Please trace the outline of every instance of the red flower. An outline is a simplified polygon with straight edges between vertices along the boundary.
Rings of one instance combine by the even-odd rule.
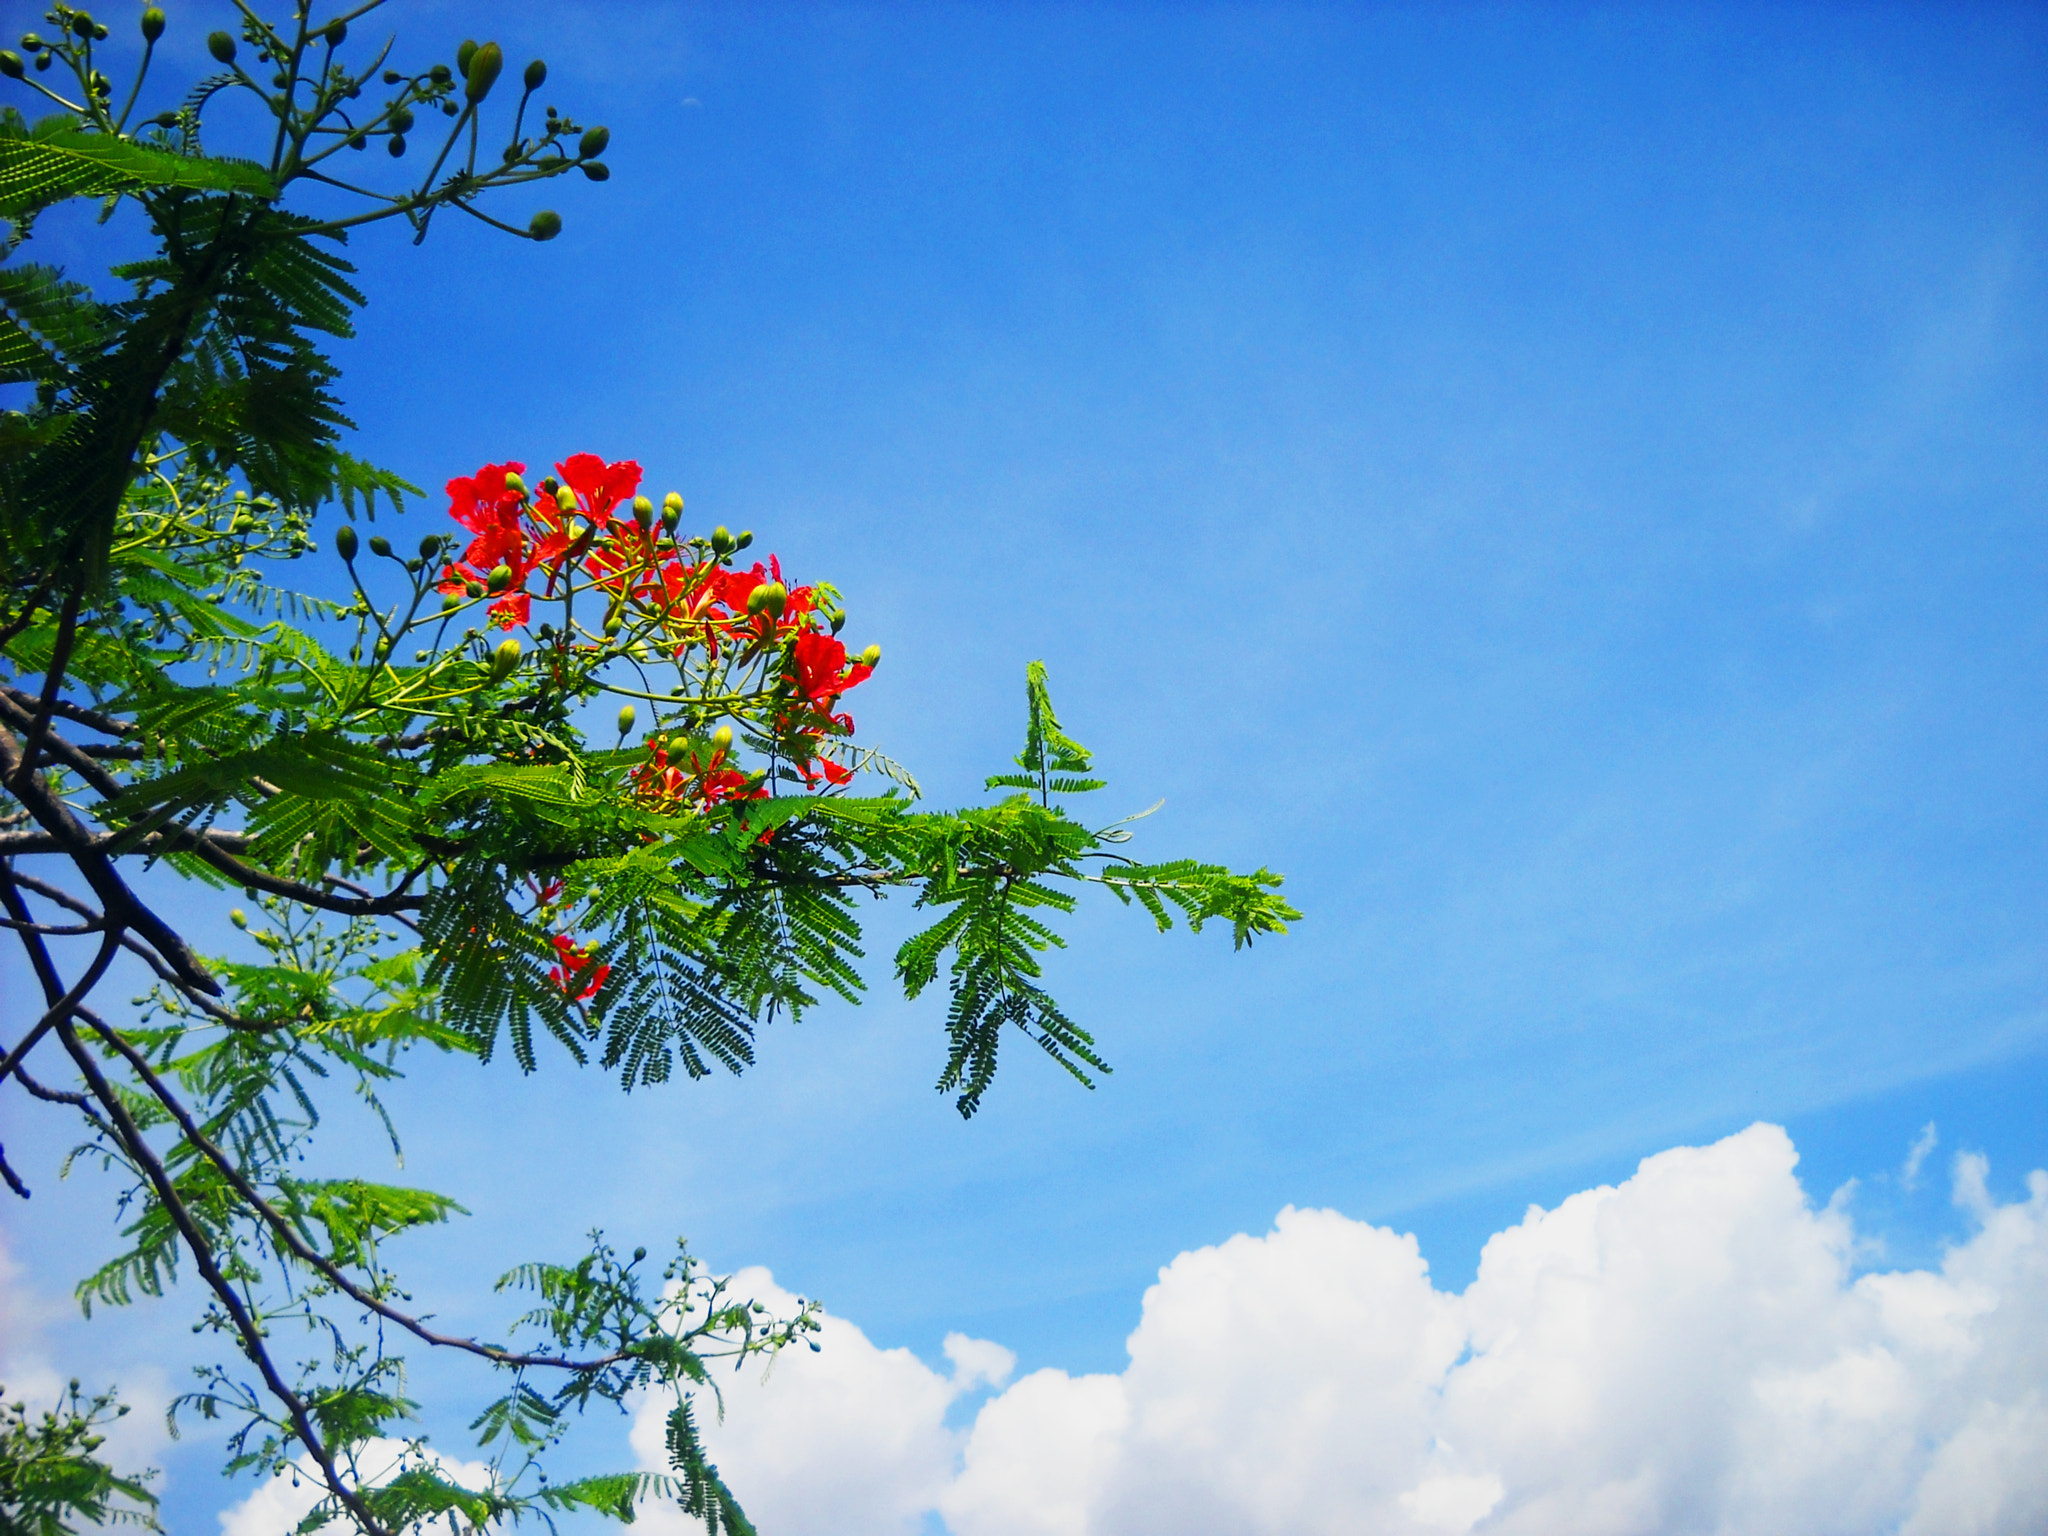
[[[506,486],[507,475],[523,473],[523,462],[484,465],[473,477],[451,479],[447,484],[451,517],[474,535],[461,560],[449,562],[437,587],[442,593],[464,593],[471,582],[487,586],[491,570],[502,564],[510,568],[513,578],[504,596],[491,605],[490,615],[502,628],[528,622],[531,604],[522,589],[532,566],[522,520],[524,496]]]
[[[854,776],[853,771],[829,758],[820,756],[796,765],[808,788],[817,789],[821,784],[832,787],[842,786],[852,781]]]
[[[595,945],[585,948],[577,945],[567,935],[556,935],[550,940],[560,963],[550,968],[549,978],[573,1002],[582,1002],[593,996],[600,990],[610,973],[611,966],[596,962]]]
[[[577,497],[580,510],[592,521],[602,526],[610,521],[613,508],[621,503],[631,501],[642,480],[641,465],[631,460],[608,465],[596,455],[581,452],[555,465],[561,480]]]
[[[798,689],[820,712],[828,714],[840,695],[870,677],[873,669],[863,664],[846,667],[846,648],[835,637],[808,630],[795,641],[792,652]]]

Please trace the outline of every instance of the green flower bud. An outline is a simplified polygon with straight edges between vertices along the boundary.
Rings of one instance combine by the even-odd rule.
[[[685,503],[680,493],[672,490],[665,495],[663,502],[664,510],[671,510],[679,514],[683,510]]]
[[[503,68],[503,55],[501,47],[495,42],[488,42],[477,49],[464,71],[466,78],[465,97],[472,104],[480,103],[485,99]]]
[[[390,156],[395,159],[403,156],[406,148],[406,142],[402,134],[393,133],[387,141],[387,149]]]
[[[711,547],[715,553],[722,555],[729,552],[735,548],[735,541],[727,528],[721,525],[714,528],[710,536]]]
[[[388,557],[392,551],[388,539],[381,535],[372,535],[368,542],[372,554],[379,557]]]
[[[734,544],[735,550],[743,550],[749,547],[754,540],[754,534],[750,530],[741,532],[736,538]]]
[[[25,63],[19,55],[9,50],[0,50],[0,74],[12,79],[19,80],[25,78],[26,68]]]
[[[712,735],[710,739],[714,750],[721,753],[729,752],[732,747],[734,739],[734,734],[730,726],[721,726]]]
[[[654,519],[654,503],[644,495],[637,495],[632,502],[634,520],[643,529],[650,527]]]
[[[429,534],[422,538],[419,545],[419,555],[424,559],[431,559],[439,552],[442,546],[441,536],[437,534]]]
[[[453,74],[448,65],[437,63],[430,68],[429,77],[435,84],[445,84],[453,80]]]
[[[232,35],[225,31],[216,30],[210,33],[207,40],[208,51],[217,62],[224,64],[231,64],[236,57],[237,45]]]
[[[580,138],[578,150],[579,159],[592,159],[601,154],[609,144],[609,129],[604,126],[595,126],[586,131]]]
[[[579,168],[588,179],[594,182],[602,182],[609,179],[610,174],[609,167],[600,162],[588,161],[580,163]]]
[[[483,584],[471,579],[465,583],[465,592],[470,599],[475,599],[484,596],[486,590]]]
[[[373,643],[372,651],[374,659],[381,660],[388,656],[392,648],[392,643],[389,637],[381,636]]]
[[[630,732],[634,724],[636,716],[635,706],[631,703],[626,703],[619,709],[617,721],[619,735],[623,737]]]
[[[346,22],[340,19],[336,19],[328,24],[324,31],[325,39],[330,47],[338,47],[342,45],[347,35],[347,29]]]
[[[556,237],[561,231],[562,221],[558,213],[550,210],[542,210],[534,215],[529,224],[529,235],[537,241],[547,241]]]
[[[47,71],[53,63],[53,55],[50,51],[46,50],[37,54],[34,62],[34,66],[38,72]]]
[[[566,486],[562,486],[555,491],[554,496],[558,508],[564,513],[573,513],[577,508],[577,499],[573,490]]]
[[[508,637],[494,651],[490,669],[492,681],[501,681],[517,667],[521,659],[522,647],[518,639]]]
[[[877,644],[871,644],[862,651],[857,659],[863,665],[872,670],[877,667],[881,658],[881,647]]]
[[[229,916],[231,923],[239,929],[246,929],[248,922],[247,914],[243,909],[235,908],[230,911]]]
[[[645,1259],[647,1251],[644,1247],[636,1247],[633,1256],[635,1262],[639,1262]]]
[[[355,151],[364,150],[367,146],[367,136],[361,132],[357,132],[350,135],[345,142],[348,148]]]
[[[410,131],[415,125],[415,116],[409,108],[399,107],[392,112],[388,121],[392,131],[402,134]]]
[[[473,39],[466,39],[457,49],[455,59],[455,73],[465,77],[469,74],[471,64],[478,50],[478,43]]]
[[[464,595],[461,591],[451,589],[443,594],[442,608],[444,612],[451,612],[460,607],[465,600]]]
[[[681,511],[680,507],[665,507],[662,515],[661,522],[664,533],[672,537],[680,521]]]
[[[335,536],[335,544],[337,551],[345,562],[353,562],[358,551],[358,533],[352,525],[344,523],[337,528]]]
[[[487,582],[489,593],[496,594],[505,591],[510,585],[513,579],[513,573],[509,565],[501,563],[489,572]]]
[[[71,27],[82,40],[94,37],[96,23],[89,13],[82,10],[74,13],[70,23]]]
[[[159,7],[151,6],[144,10],[140,19],[140,27],[145,40],[153,43],[163,35],[167,22],[165,12]]]
[[[505,475],[504,488],[508,491],[524,497],[527,493],[527,487],[521,475],[514,471],[507,471]]]
[[[831,632],[835,636],[840,632],[847,620],[847,616],[843,609],[836,609],[829,616],[829,624]]]
[[[785,609],[787,602],[787,589],[780,583],[771,581],[760,584],[750,592],[746,604],[747,613],[755,615],[765,612],[778,619]]]
[[[529,63],[524,72],[524,87],[529,92],[539,89],[547,77],[547,67],[544,61],[537,59]]]

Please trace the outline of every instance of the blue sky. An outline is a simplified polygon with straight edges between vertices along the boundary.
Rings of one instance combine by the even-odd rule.
[[[1414,1230],[1441,1286],[1465,1285],[1487,1234],[1662,1150],[1769,1120],[1788,1126],[1816,1202],[1850,1178],[1873,1263],[1926,1263],[1957,1226],[1942,1177],[1908,1190],[1899,1169],[1922,1126],[1989,1157],[1994,1192],[2048,1161],[2044,725],[2048,374],[2048,23],[2030,7],[503,7],[394,5],[403,47],[488,36],[551,61],[550,100],[613,131],[612,181],[549,188],[566,232],[538,247],[449,223],[417,251],[386,231],[356,243],[371,303],[343,360],[362,451],[428,486],[500,458],[636,457],[703,522],[751,528],[803,576],[832,578],[885,666],[856,699],[863,736],[913,767],[936,802],[967,798],[1018,744],[1024,663],[1045,658],[1064,720],[1107,770],[1111,815],[1164,801],[1138,848],[1281,869],[1305,922],[1245,955],[1219,935],[1161,937],[1106,902],[1085,910],[1053,979],[1117,1070],[1085,1094],[1019,1041],[972,1125],[929,1088],[942,1062],[941,1005],[876,998],[768,1032],[750,1076],[621,1097],[599,1074],[427,1065],[398,1097],[416,1178],[462,1197],[475,1216],[418,1248],[417,1278],[484,1327],[475,1262],[564,1249],[590,1224],[651,1245],[683,1231],[715,1265],[752,1265],[929,1359],[953,1328],[1003,1341],[1030,1367],[1113,1371],[1158,1266],[1303,1205]],[[53,1295],[106,1248],[88,1184],[4,1212],[13,1255]],[[51,1335],[86,1364],[141,1347],[169,1306]],[[194,1530],[226,1499],[199,1455],[174,1452],[174,1515]],[[905,915],[881,910],[870,953],[886,958]],[[84,267],[92,240],[59,227],[48,238]]]

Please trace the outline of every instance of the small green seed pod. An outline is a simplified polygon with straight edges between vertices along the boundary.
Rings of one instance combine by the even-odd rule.
[[[602,125],[589,128],[581,137],[578,148],[578,154],[581,159],[593,159],[602,153],[609,143],[609,129]]]
[[[525,89],[529,92],[539,89],[547,77],[547,67],[544,61],[535,59],[526,66],[523,78]]]
[[[562,230],[562,221],[558,213],[550,210],[543,210],[536,213],[530,221],[528,233],[535,240],[543,242],[554,239]]]
[[[153,43],[161,37],[166,29],[167,21],[165,12],[159,7],[151,6],[144,10],[140,19],[140,29],[147,42]]]
[[[472,104],[480,104],[491,90],[503,67],[503,51],[497,42],[488,42],[477,49],[464,71],[466,79],[465,97]]]
[[[336,550],[344,561],[352,563],[358,552],[358,533],[352,525],[344,523],[337,528],[335,536]]]
[[[237,46],[234,37],[226,31],[217,30],[210,33],[207,40],[208,51],[217,62],[224,64],[232,64],[236,56]]]
[[[619,710],[617,719],[618,733],[622,738],[632,730],[636,717],[635,706],[631,703],[625,703]]]
[[[372,554],[379,557],[388,557],[391,553],[391,547],[388,539],[381,535],[372,535],[368,542]]]

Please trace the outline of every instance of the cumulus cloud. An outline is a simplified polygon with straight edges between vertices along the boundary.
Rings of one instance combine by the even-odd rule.
[[[1976,1228],[1935,1270],[1853,1274],[1854,1231],[1846,1209],[1807,1201],[1787,1134],[1761,1124],[1709,1147],[1676,1149],[1645,1160],[1629,1181],[1580,1193],[1490,1238],[1474,1281],[1461,1295],[1435,1289],[1414,1239],[1324,1210],[1283,1210],[1270,1232],[1179,1255],[1146,1294],[1125,1370],[1112,1376],[1033,1372],[987,1400],[968,1429],[949,1429],[946,1412],[970,1386],[1007,1377],[1008,1355],[980,1341],[948,1339],[949,1375],[830,1319],[823,1354],[786,1356],[765,1379],[737,1378],[710,1441],[730,1481],[773,1536],[908,1536],[935,1511],[955,1536],[1305,1536],[1365,1531],[1436,1536],[1619,1536],[1768,1531],[1787,1536],[1896,1530],[1907,1536],[2048,1530],[2048,1221],[2048,1174],[2034,1173],[2025,1202],[1997,1205],[1978,1157],[1954,1161],[1955,1197]],[[650,1406],[634,1436],[647,1465],[659,1465],[660,1413]],[[773,1297],[765,1271],[747,1277]]]

